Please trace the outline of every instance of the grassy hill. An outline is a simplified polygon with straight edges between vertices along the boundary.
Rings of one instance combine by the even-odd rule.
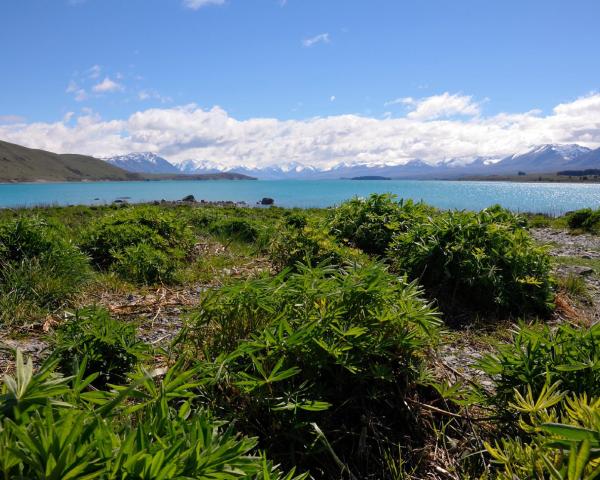
[[[144,174],[128,172],[104,161],[90,156],[71,154],[58,154],[42,150],[32,149],[0,140],[0,183],[39,182],[88,181],[162,180],[249,180],[254,178],[245,175],[232,173],[223,173],[200,175],[154,174]]]
[[[103,161],[89,156],[70,154],[56,154],[48,151],[32,149],[2,141],[0,141],[0,182],[74,181],[125,180],[133,180],[142,179],[139,175],[124,171]]]

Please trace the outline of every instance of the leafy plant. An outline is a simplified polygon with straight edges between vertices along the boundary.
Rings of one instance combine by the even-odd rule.
[[[330,235],[322,228],[311,224],[307,224],[301,228],[281,226],[270,241],[269,253],[272,260],[279,268],[289,267],[293,269],[298,265],[307,264],[314,266],[321,265],[341,265],[345,263],[359,262],[364,260],[359,251],[339,244],[335,238]]]
[[[89,277],[90,272],[87,258],[73,245],[68,241],[59,225],[49,223],[37,217],[29,217],[21,216],[16,219],[0,222],[0,306],[0,322],[10,323],[37,311],[42,314],[45,309],[54,308],[65,303]],[[28,306],[29,312],[21,307]]]
[[[189,252],[193,243],[190,230],[173,214],[166,211],[149,207],[126,208],[100,218],[85,229],[82,235],[81,246],[90,255],[97,266],[106,269],[116,264],[116,270],[129,279],[146,283],[171,280],[181,258]]]
[[[477,365],[493,379],[495,392],[489,400],[504,411],[514,401],[517,394],[525,396],[529,390],[534,398],[540,395],[546,385],[560,382],[561,389],[569,394],[585,394],[591,397],[600,396],[600,324],[585,328],[563,324],[554,329],[548,326],[520,327],[515,331],[512,342],[498,346],[495,353],[487,355]]]
[[[331,211],[328,222],[331,233],[340,240],[345,241],[367,253],[380,255],[384,254],[396,232],[408,230],[414,222],[422,220],[434,212],[433,208],[421,203],[415,203],[411,200],[396,202],[396,196],[389,194],[373,194],[366,198],[355,198],[343,203]]]
[[[181,371],[181,364],[175,365],[160,382],[142,371],[133,384],[100,394],[84,390],[91,380],[78,376],[69,380],[53,374],[53,364],[45,364],[40,373],[34,374],[30,361],[26,365],[18,353],[16,378],[6,377],[0,398],[0,412],[14,412],[8,416],[0,414],[0,478],[8,480],[42,479],[55,480],[100,478],[105,480],[136,479],[158,480],[193,478],[209,478],[217,480],[251,479],[274,480],[303,480],[307,475],[284,474],[263,456],[256,455],[254,439],[239,436],[231,428],[216,420],[207,412],[193,407],[191,390],[199,385],[190,380],[190,372]]]
[[[593,210],[590,208],[577,210],[566,215],[568,225],[570,229],[578,230],[582,230],[595,233],[600,229],[600,210]]]
[[[115,255],[116,260],[112,268],[115,271],[122,277],[134,282],[144,284],[170,283],[174,282],[176,270],[180,263],[184,253],[177,249],[171,249],[167,254],[145,243],[139,244],[127,247],[121,252]]]
[[[519,438],[503,438],[493,444],[487,442],[486,449],[500,468],[497,477],[502,480],[511,480],[517,478],[550,478],[556,480],[591,480],[600,476],[600,399],[590,399],[587,395],[571,396],[565,397],[564,393],[560,392],[557,383],[549,387],[545,386],[537,397],[529,390],[526,396],[517,393],[513,407],[528,418],[519,423],[526,436],[526,441]]]
[[[550,260],[544,249],[536,245],[523,227],[524,220],[502,209],[494,208],[477,212],[445,212],[414,224],[410,230],[397,233],[388,251],[394,270],[408,274],[410,278],[419,280],[430,294],[437,299],[446,311],[452,311],[457,305],[481,311],[513,314],[532,313],[547,313],[552,307],[553,296],[550,272]]]
[[[144,344],[136,338],[136,330],[134,326],[112,318],[107,310],[97,307],[89,307],[84,309],[76,311],[73,317],[57,329],[52,339],[53,349],[52,357],[57,359],[61,370],[66,374],[71,375],[76,374],[80,363],[85,361],[87,372],[97,374],[94,384],[99,387],[104,387],[109,383],[121,383],[126,380],[126,376],[140,360],[144,358],[146,351]]]
[[[210,230],[213,234],[236,239],[243,242],[252,243],[256,241],[259,235],[259,232],[257,228],[247,220],[238,218],[225,218],[227,219],[222,219],[215,222],[210,225]]]
[[[421,298],[417,287],[391,275],[379,264],[367,264],[348,268],[298,266],[298,273],[284,273],[272,279],[255,280],[224,288],[209,295],[187,329],[186,344],[193,345],[201,361],[199,365],[208,388],[203,395],[210,406],[226,418],[235,418],[246,433],[259,436],[262,445],[273,456],[287,465],[296,464],[323,478],[339,475],[339,468],[381,476],[385,461],[377,453],[386,446],[397,445],[404,435],[412,435],[416,443],[422,434],[409,410],[402,407],[404,397],[415,393],[417,381],[421,373],[421,358],[428,345],[435,341],[439,321],[436,313]]]
[[[144,243],[159,249],[180,248],[185,250],[191,246],[192,242],[191,234],[185,225],[179,221],[173,213],[149,207],[137,207],[123,209],[111,214],[106,215],[91,224],[83,233],[82,246],[99,266],[107,266],[113,263],[116,255],[128,247]]]

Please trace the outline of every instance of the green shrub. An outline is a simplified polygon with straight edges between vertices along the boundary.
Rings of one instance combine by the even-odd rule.
[[[145,243],[139,244],[127,247],[120,253],[116,254],[116,260],[112,268],[122,277],[134,282],[143,284],[172,283],[175,278],[175,273],[184,254],[179,249],[172,249],[165,253]]]
[[[238,218],[227,218],[216,221],[210,225],[210,230],[213,234],[234,239],[251,244],[257,240],[259,233],[257,228],[247,220]]]
[[[409,437],[417,445],[425,434],[403,402],[406,395],[415,395],[426,349],[435,339],[439,321],[436,314],[421,298],[419,289],[391,275],[380,265],[369,264],[363,267],[300,267],[299,273],[283,274],[271,279],[252,280],[213,292],[205,300],[187,330],[187,341],[195,345],[198,356],[207,359],[199,363],[207,390],[203,395],[211,407],[227,418],[236,418],[244,433],[258,435],[262,447],[285,465],[296,464],[320,478],[338,478],[340,465],[331,461],[331,450],[359,478],[384,478],[385,463],[381,451],[394,449]]]
[[[29,313],[41,313],[46,309],[55,308],[66,303],[68,300],[89,277],[90,272],[88,260],[77,248],[65,239],[64,231],[57,224],[50,224],[36,217],[20,217],[12,220],[0,222],[0,303],[3,307],[0,311],[0,322],[7,323],[18,321],[20,316],[27,316],[27,312],[21,307],[26,304],[31,308]],[[30,311],[39,308],[39,312]]]
[[[165,276],[172,278],[172,271],[176,269],[179,260],[189,252],[193,244],[191,232],[173,213],[149,207],[134,207],[123,209],[100,218],[89,226],[82,235],[81,246],[92,258],[96,265],[105,269],[117,264],[115,268],[124,275],[133,275],[130,280],[147,282],[166,281]]]
[[[327,264],[334,265],[341,265],[348,262],[354,262],[364,260],[358,250],[339,244],[336,239],[321,228],[309,224],[301,228],[281,226],[275,231],[268,248],[269,254],[274,264],[281,268],[288,267],[294,269],[298,264],[321,265]]]
[[[52,357],[57,359],[61,370],[68,375],[76,374],[78,366],[85,360],[87,373],[99,375],[95,381],[95,386],[102,387],[109,383],[122,383],[126,380],[126,376],[145,355],[146,349],[143,343],[136,338],[136,330],[133,325],[113,319],[107,310],[96,307],[91,307],[77,311],[71,319],[57,329],[52,339],[53,349]]]
[[[552,306],[553,295],[550,274],[550,260],[544,249],[537,246],[523,227],[523,219],[500,209],[494,208],[475,213],[471,212],[446,212],[413,224],[410,230],[396,234],[388,252],[389,257],[395,270],[407,273],[410,278],[419,280],[430,294],[435,297],[448,313],[458,306],[493,313],[521,314],[526,312],[546,314]]]
[[[581,209],[570,213],[566,216],[568,225],[570,229],[576,229],[596,233],[600,228],[600,210],[592,210],[590,207],[585,209]]]
[[[600,397],[600,323],[588,329],[563,324],[554,329],[548,326],[520,327],[514,334],[512,342],[499,346],[496,352],[483,358],[479,363],[479,367],[491,377],[494,383],[494,393],[489,401],[505,410],[510,402],[514,402],[517,391],[524,396],[530,388],[534,397],[539,396],[545,386],[560,382],[560,389],[570,394],[585,394],[590,397]]]
[[[583,396],[566,396],[558,390],[560,384],[556,383],[540,392],[539,396],[533,395],[531,391],[515,400],[514,408],[524,416],[519,423],[522,435],[515,437],[506,437],[484,445],[498,468],[493,477],[502,480],[524,479],[589,480],[597,478],[600,473],[600,399]]]
[[[367,253],[380,255],[384,254],[396,232],[408,230],[413,223],[424,219],[434,212],[433,208],[420,203],[415,203],[411,200],[396,202],[396,196],[389,194],[373,194],[367,198],[355,198],[344,203],[332,210],[328,220],[331,233],[337,238]]]
[[[178,364],[159,381],[147,374],[139,375],[133,385],[108,392],[87,391],[87,387],[93,377],[83,378],[80,374],[70,381],[55,374],[53,364],[45,364],[38,373],[34,373],[31,362],[25,363],[18,352],[16,378],[6,377],[0,392],[0,478],[4,480],[37,479],[59,480],[66,479],[146,479],[303,480],[307,475],[284,474],[263,456],[257,455],[254,439],[239,436],[231,428],[216,420],[207,412],[193,407],[193,389],[199,386],[191,380],[192,372],[184,372]]]

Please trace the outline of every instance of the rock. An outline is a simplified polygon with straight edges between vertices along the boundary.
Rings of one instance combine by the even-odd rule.
[[[262,205],[273,205],[274,203],[274,199],[266,197],[263,197],[260,203]]]
[[[586,276],[590,275],[594,273],[594,271],[592,268],[583,266],[575,266],[571,268],[571,269],[573,273],[582,276]]]
[[[194,202],[196,201],[194,196],[192,195],[187,195],[181,200],[184,202]]]

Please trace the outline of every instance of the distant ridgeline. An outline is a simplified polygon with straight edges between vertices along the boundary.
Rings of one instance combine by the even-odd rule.
[[[595,176],[600,175],[600,169],[586,169],[584,170],[569,170],[561,171],[557,172],[557,175],[564,176]]]

